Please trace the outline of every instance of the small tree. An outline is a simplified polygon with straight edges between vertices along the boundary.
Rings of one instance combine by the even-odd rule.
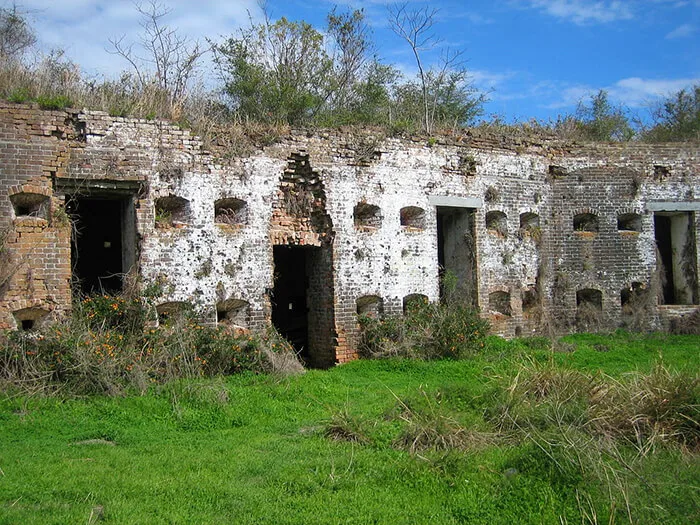
[[[264,22],[245,28],[221,44],[214,45],[215,59],[224,82],[224,91],[240,118],[262,121],[285,122],[291,124],[303,124],[311,122],[343,120],[348,117],[348,107],[358,103],[358,84],[364,81],[371,44],[362,10],[340,13],[334,9],[328,16],[326,32],[322,33],[304,21],[296,22],[282,18],[273,22],[266,12]]]
[[[643,135],[645,139],[651,141],[673,141],[700,140],[700,83],[689,89],[683,89],[670,96],[656,107],[653,114],[655,125]]]
[[[0,8],[0,60],[15,59],[19,57],[36,43],[36,36],[32,27],[30,26],[25,17],[18,9],[16,5],[11,8]]]
[[[615,107],[609,102],[607,91],[599,90],[597,94],[591,96],[589,105],[579,102],[575,117],[578,131],[583,139],[598,141],[624,141],[629,140],[635,135],[627,117],[621,107]]]
[[[463,51],[445,50],[439,63],[428,69],[424,63],[422,53],[436,48],[440,42],[433,30],[438,9],[428,7],[412,10],[408,10],[408,4],[392,4],[388,8],[390,26],[395,33],[409,44],[417,66],[420,91],[422,129],[428,133],[432,132],[436,125],[464,125],[480,114],[482,105],[484,100],[483,96],[475,96],[475,89],[470,85],[467,72],[462,60]],[[412,88],[412,83],[407,83],[398,92],[399,97],[397,101],[405,109],[415,104],[415,94]]]
[[[361,9],[350,12],[338,13],[335,8],[327,16],[328,34],[334,44],[332,60],[334,67],[333,73],[335,84],[332,95],[334,109],[341,109],[348,106],[355,93],[354,88],[361,79],[366,70],[369,55],[373,48],[370,37],[370,32],[364,20],[364,13]]]
[[[143,92],[154,86],[165,95],[168,115],[175,118],[179,116],[188,94],[188,89],[196,73],[200,58],[209,50],[179,34],[177,30],[164,24],[164,18],[172,12],[157,0],[150,0],[145,3],[136,3],[136,8],[141,17],[142,32],[138,43],[126,43],[124,37],[110,39],[111,53],[120,56],[129,63],[140,87]]]
[[[275,22],[266,17],[265,22],[243,29],[238,37],[231,37],[222,44],[214,46],[215,59],[225,83],[224,92],[230,99],[234,108],[242,118],[263,121],[283,121],[293,124],[304,123],[319,111],[325,100],[329,98],[332,91],[331,79],[332,61],[325,49],[323,36],[308,23],[290,21],[283,17]]]

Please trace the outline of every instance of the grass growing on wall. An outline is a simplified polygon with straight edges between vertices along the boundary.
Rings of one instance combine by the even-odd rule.
[[[247,373],[225,378],[179,380],[151,387],[145,395],[120,397],[3,396],[0,406],[0,523],[496,523],[689,523],[698,522],[700,471],[698,457],[698,336],[639,336],[621,333],[610,336],[572,335],[559,344],[569,352],[552,352],[546,339],[503,340],[489,337],[482,352],[464,360],[432,361],[393,359],[354,362],[325,372],[315,371],[285,379]]]

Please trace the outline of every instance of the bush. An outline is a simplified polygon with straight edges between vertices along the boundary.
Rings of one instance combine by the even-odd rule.
[[[226,329],[198,325],[191,315],[176,317],[158,326],[148,326],[152,316],[150,304],[143,300],[117,296],[99,295],[86,298],[78,303],[71,318],[39,332],[8,332],[4,345],[0,349],[0,387],[14,386],[37,391],[64,390],[72,394],[120,394],[128,390],[144,392],[153,384],[160,384],[178,378],[208,377],[233,374],[245,371],[285,374],[303,371],[291,346],[273,330],[261,335],[230,332]]]
[[[480,318],[478,312],[470,306],[451,304],[430,303],[423,301],[413,301],[408,306],[404,316],[379,319],[363,315],[360,320],[362,332],[360,351],[366,357],[389,357],[393,356],[412,357],[426,359],[459,358],[474,354],[484,348],[484,341],[489,329],[488,322]]]

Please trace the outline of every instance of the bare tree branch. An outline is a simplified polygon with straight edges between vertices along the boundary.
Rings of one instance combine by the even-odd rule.
[[[409,11],[407,2],[402,4],[392,4],[388,6],[389,22],[392,31],[408,43],[414,56],[419,72],[419,76],[421,83],[423,103],[423,114],[424,128],[427,133],[431,133],[433,124],[430,118],[427,78],[420,52],[432,49],[439,44],[440,40],[432,31],[438,10],[427,6],[421,9]]]
[[[200,58],[209,51],[209,47],[202,47],[199,43],[179,34],[178,30],[170,27],[164,23],[164,19],[172,11],[158,0],[149,0],[144,3],[136,3],[136,10],[141,16],[140,25],[142,29],[138,43],[125,43],[125,36],[109,39],[111,46],[110,53],[120,56],[130,64],[143,90],[150,85],[155,85],[165,93],[172,113],[178,113],[187,98],[189,84],[196,74]],[[141,49],[142,56],[135,51],[136,46]]]

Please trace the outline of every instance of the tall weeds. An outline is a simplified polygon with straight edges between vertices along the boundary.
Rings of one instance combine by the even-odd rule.
[[[260,334],[243,334],[199,325],[193,317],[188,315],[179,316],[157,326],[148,302],[144,299],[102,295],[88,297],[76,304],[72,317],[39,332],[9,332],[0,350],[0,388],[18,388],[26,391],[63,392],[80,395],[95,393],[117,395],[130,391],[145,392],[151,385],[164,383],[174,379],[228,375],[244,371],[269,372],[284,375],[303,371],[290,344],[273,331]]]

